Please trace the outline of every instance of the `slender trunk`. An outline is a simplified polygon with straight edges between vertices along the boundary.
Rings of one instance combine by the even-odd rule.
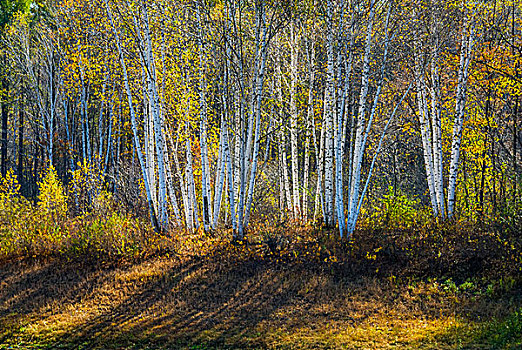
[[[286,203],[286,207],[283,209],[290,214],[294,219],[293,212],[293,202],[292,198],[291,189],[290,178],[288,172],[288,162],[287,147],[286,128],[284,116],[283,94],[282,83],[281,81],[283,77],[280,65],[279,63],[277,67],[277,72],[279,76],[277,78],[277,87],[278,99],[280,103],[280,114],[279,141],[280,141],[279,148],[279,153],[281,168],[282,190],[284,191]]]
[[[200,119],[200,138],[202,185],[202,208],[203,222],[205,230],[208,230],[212,213],[212,209],[210,205],[211,196],[210,195],[210,178],[207,141],[207,112],[206,93],[207,87],[205,73],[206,75],[207,61],[203,37],[202,20],[200,7],[202,3],[198,3],[196,12],[197,16],[198,33],[197,40],[199,55],[199,87]]]
[[[287,205],[286,210],[290,213],[292,213],[292,204],[291,185],[290,178],[288,172],[288,156],[286,148],[287,144],[286,131],[284,127],[281,127],[281,148],[282,168],[284,184],[284,190],[286,197],[286,201]]]
[[[517,95],[516,99],[514,112],[514,116],[513,121],[514,119],[513,132],[513,160],[512,158],[513,166],[513,174],[514,172],[513,181],[513,194],[512,192],[513,200],[513,204],[517,204],[517,188],[518,176],[517,172],[518,168],[517,163],[517,153],[518,123],[518,116],[519,102],[519,98]]]
[[[450,162],[448,193],[448,217],[453,217],[454,213],[456,197],[456,188],[459,164],[460,150],[467,93],[468,71],[471,59],[473,46],[473,30],[470,31],[472,32],[467,35],[463,33],[461,44],[461,50],[458,77],[458,81],[456,97],[455,119],[454,121],[452,143]]]
[[[334,42],[333,27],[334,23],[333,18],[333,0],[328,0],[327,3],[327,55],[327,67],[326,88],[324,106],[324,120],[323,127],[325,130],[325,135],[324,154],[325,158],[324,191],[324,222],[327,227],[333,227],[334,223],[333,206],[334,208],[334,199],[333,195],[334,191],[334,157],[333,146],[335,95],[335,71]]]
[[[434,170],[434,187],[436,195],[437,207],[437,211],[440,217],[445,218],[445,207],[443,173],[443,162],[441,113],[441,91],[439,65],[439,52],[438,48],[439,42],[437,30],[438,30],[437,19],[433,17],[432,22],[432,32],[434,32],[435,38],[432,51],[431,64],[431,78],[432,82],[431,93],[431,116],[433,164]]]
[[[321,126],[319,145],[316,139],[315,131],[313,132],[314,140],[314,145],[317,157],[316,161],[317,167],[317,178],[315,198],[314,211],[314,222],[319,214],[320,209],[324,219],[325,206],[324,203],[324,194],[322,190],[322,184],[325,164],[324,157],[325,133],[325,128]],[[314,130],[316,129],[314,125]]]
[[[235,197],[233,181],[232,164],[230,153],[230,149],[228,127],[227,128],[225,134],[225,144],[224,151],[226,159],[227,167],[227,178],[228,190],[229,202],[232,225],[234,232],[238,229],[235,210],[236,206],[235,201]]]
[[[262,25],[265,25],[265,14],[263,1],[255,2],[255,14],[256,18],[255,35],[255,43],[256,47],[253,65],[253,75],[251,91],[253,92],[250,99],[248,111],[248,127],[246,145],[246,160],[251,161],[251,158],[253,146],[253,133],[255,116],[254,107],[255,109],[255,104],[258,98],[257,93],[258,80],[260,77],[260,69],[261,59],[260,59],[262,47],[266,43],[262,43],[261,34]]]
[[[49,63],[50,68],[49,71],[49,105],[50,103],[49,110],[49,114],[48,112],[49,119],[48,123],[49,127],[48,134],[48,154],[49,166],[52,167],[54,166],[53,160],[54,150],[54,133],[55,113],[55,109],[54,105],[56,92],[54,88],[54,66],[51,59]]]
[[[179,161],[178,155],[178,151],[179,141],[176,141],[176,144],[174,145],[170,134],[168,134],[171,146],[174,150],[173,156],[174,160],[174,164],[176,168],[176,175],[178,179],[180,185],[181,193],[183,208],[185,216],[185,224],[191,233],[194,227],[193,226],[193,221],[190,216],[190,208],[188,194],[188,187],[184,178]]]
[[[1,106],[2,112],[1,148],[1,173],[4,178],[7,172],[7,150],[8,144],[7,140],[8,130],[8,104],[6,100],[9,93],[8,90],[8,85],[7,78],[3,77],[2,80],[2,87],[6,94],[2,98],[2,102]],[[6,59],[4,55],[4,66],[5,68]]]
[[[301,219],[301,214],[299,188],[299,168],[298,145],[298,124],[297,93],[297,77],[298,71],[297,67],[298,63],[298,50],[297,35],[293,27],[291,27],[290,35],[291,39],[290,46],[291,57],[290,70],[291,74],[290,91],[290,135],[291,157],[292,184],[293,202],[292,210],[294,218],[297,220]]]
[[[308,103],[306,122],[306,128],[305,149],[304,153],[305,157],[304,162],[304,169],[303,192],[302,196],[303,200],[302,209],[303,220],[307,221],[308,217],[309,181],[311,149],[310,151],[311,137],[311,133],[313,132],[314,124],[313,117],[314,119],[314,93],[313,95],[315,79],[315,55],[314,44],[312,40],[310,51],[309,62],[309,80]]]
[[[0,166],[1,170],[1,175],[5,178],[7,171],[7,149],[8,145],[7,141],[8,127],[8,107],[7,99],[9,95],[9,83],[7,79],[7,55],[5,50],[4,52],[2,72],[3,73],[2,82],[2,90],[5,91],[5,96],[0,97],[2,98],[1,107],[2,118],[1,131],[1,162]]]
[[[279,131],[278,134],[279,138],[278,139],[278,168],[279,190],[279,208],[281,215],[281,221],[285,221],[287,212],[285,205],[285,185],[284,176],[283,172],[285,171],[283,165],[283,157],[281,131]]]
[[[265,12],[261,9],[262,12],[261,17],[261,23],[263,30],[261,42],[261,51],[260,64],[257,82],[255,89],[256,102],[255,117],[255,124],[256,128],[254,136],[253,152],[251,162],[250,174],[247,199],[245,211],[245,216],[243,225],[246,227],[248,226],[253,199],[257,172],[257,166],[259,153],[260,139],[261,116],[261,112],[263,97],[263,92],[266,62],[268,53],[268,42],[267,35],[268,27],[266,23]]]
[[[213,212],[214,216],[212,222],[212,228],[216,229],[218,224],[219,216],[221,209],[222,197],[226,175],[226,168],[227,164],[224,160],[225,149],[225,129],[226,129],[223,117],[221,121],[221,126],[219,146],[218,162],[217,171],[218,173],[214,197],[214,207]]]
[[[114,23],[112,14],[109,7],[108,0],[104,0],[107,12],[114,35],[116,40],[124,81],[126,91],[127,95],[133,133],[135,147],[142,172],[142,176],[143,178],[150,211],[151,221],[154,227],[158,232],[160,229],[152,201],[148,178],[143,158],[141,147],[141,143],[139,139],[138,128],[135,115],[132,92],[130,88],[127,71],[127,66],[124,57],[119,35]]]
[[[415,54],[415,79],[417,90],[417,101],[419,112],[419,117],[423,149],[423,153],[428,186],[432,208],[435,218],[439,215],[437,202],[437,198],[435,194],[433,157],[432,140],[432,132],[430,128],[430,117],[427,102],[427,96],[425,78],[424,79],[425,72],[422,61],[420,49],[417,48]]]
[[[108,113],[108,121],[107,121],[109,126],[108,130],[107,141],[106,151],[103,169],[103,176],[106,177],[108,172],[108,168],[109,158],[110,154],[114,151],[112,149],[113,137],[112,133],[113,123],[113,108],[112,101],[109,102]],[[102,153],[100,153],[100,158],[102,157]]]
[[[105,103],[104,99],[102,99],[102,100],[99,113],[98,122],[98,153],[96,161],[97,161],[99,168],[101,168],[101,163],[103,160],[103,146],[104,142],[103,123],[103,119]],[[105,96],[106,84],[106,80],[102,85],[102,96]]]
[[[69,160],[69,163],[70,171],[74,171],[75,170],[74,153],[74,141],[73,136],[69,128],[69,122],[68,118],[69,114],[69,106],[68,102],[64,99],[63,101],[64,117],[64,122],[66,133],[67,145],[66,156]],[[73,127],[74,125],[74,115],[73,117]],[[76,128],[72,127],[72,131]]]
[[[23,187],[24,183],[24,171],[23,167],[24,149],[24,112],[23,108],[22,103],[20,103],[19,110],[19,116],[18,139],[18,178],[19,182]]]
[[[142,33],[138,32],[139,39],[144,40],[144,62],[146,65],[146,74],[148,86],[148,97],[150,109],[152,116],[152,123],[156,156],[157,169],[158,187],[157,208],[159,215],[159,223],[162,230],[166,229],[168,224],[167,203],[167,190],[165,160],[165,154],[163,130],[163,125],[161,115],[160,101],[157,86],[157,79],[155,58],[152,47],[151,29],[149,23],[148,9],[145,2],[142,2],[144,28]],[[156,169],[154,166],[152,170],[154,172]]]
[[[187,160],[186,171],[186,179],[187,185],[188,201],[190,216],[190,220],[194,222],[196,230],[199,226],[199,220],[197,199],[196,195],[193,169],[192,150],[191,144],[190,137],[187,137],[186,146],[186,156]],[[187,124],[187,130],[189,128]],[[192,226],[193,224],[189,225]]]
[[[361,81],[361,91],[359,101],[357,120],[355,132],[354,149],[353,153],[351,179],[350,195],[350,205],[348,209],[348,218],[347,231],[349,235],[354,231],[355,225],[356,213],[359,195],[360,185],[361,170],[367,134],[371,125],[372,111],[365,129],[366,118],[366,101],[369,89],[370,67],[370,55],[372,43],[372,38],[375,9],[375,0],[371,0],[369,5],[370,9],[365,45],[365,51],[363,61],[363,69]],[[376,99],[379,97],[377,92]],[[376,104],[374,102],[374,109]]]
[[[165,151],[165,157],[166,179],[168,193],[168,197],[170,198],[171,205],[174,212],[175,220],[178,226],[181,222],[180,211],[176,194],[173,184],[174,180],[173,181],[172,169],[169,158],[169,153]],[[163,144],[166,144],[165,140]]]

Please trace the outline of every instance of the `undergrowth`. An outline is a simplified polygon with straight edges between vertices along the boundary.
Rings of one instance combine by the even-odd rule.
[[[111,194],[98,188],[100,182],[85,179],[97,178],[82,167],[75,174],[72,183],[73,191],[65,189],[58,179],[52,167],[42,179],[36,204],[20,196],[16,176],[10,171],[0,184],[0,261],[39,257],[57,257],[68,260],[79,259],[93,261],[140,261],[153,256],[170,255],[218,259],[225,263],[260,262],[301,264],[375,275],[426,277],[430,276],[451,277],[461,281],[480,275],[498,278],[505,275],[516,275],[522,273],[522,236],[495,224],[488,225],[459,221],[439,222],[427,219],[404,194],[391,191],[382,199],[383,206],[377,207],[374,214],[365,214],[357,231],[349,240],[339,238],[336,233],[315,225],[311,226],[293,222],[278,224],[253,221],[246,238],[238,241],[233,239],[233,231],[224,229],[208,232],[200,230],[190,234],[182,230],[174,230],[160,234],[154,232],[147,223],[119,210]]]
[[[216,231],[188,233],[180,229],[158,234],[145,222],[118,209],[110,193],[96,189],[83,179],[88,173],[77,174],[73,185],[84,194],[80,197],[62,186],[51,169],[42,179],[39,197],[34,203],[20,196],[16,177],[9,172],[0,185],[0,348],[136,348],[264,348],[287,349],[316,348],[513,349],[522,346],[522,307],[519,293],[522,289],[522,239],[515,231],[503,230],[501,225],[455,221],[441,223],[425,219],[425,213],[417,211],[402,193],[398,200],[390,193],[372,215],[368,212],[350,240],[340,239],[337,233],[319,226],[290,222],[274,224],[254,220],[244,240],[234,240],[232,230],[223,228]]]
[[[110,194],[100,190],[92,200],[95,210],[85,211],[78,215],[70,215],[69,203],[71,199],[51,168],[39,184],[40,189],[36,204],[19,195],[20,186],[11,170],[0,182],[0,261],[24,258],[58,257],[69,260],[82,259],[113,261],[118,260],[139,260],[155,254],[165,248],[165,238],[156,233],[144,221],[114,209],[113,200]]]

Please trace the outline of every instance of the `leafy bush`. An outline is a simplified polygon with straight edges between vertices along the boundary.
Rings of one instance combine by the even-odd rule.
[[[39,210],[45,215],[48,216],[51,221],[63,220],[67,215],[67,197],[63,186],[57,176],[55,169],[51,166],[43,180],[38,184],[39,188],[38,203]]]
[[[12,170],[9,170],[5,177],[0,177],[0,218],[3,228],[10,222],[14,220],[19,210],[20,202],[21,202],[19,196],[20,186],[15,175]]]
[[[68,229],[61,242],[58,248],[59,254],[67,257],[82,256],[89,256],[102,259],[133,258],[138,258],[149,254],[161,246],[161,237],[156,234],[146,225],[141,222],[137,219],[115,212],[114,212],[104,217],[94,215],[88,216],[80,216],[69,221]]]
[[[70,188],[70,198],[73,203],[77,213],[85,213],[93,209],[95,203],[95,199],[100,195],[100,191],[103,187],[102,174],[98,167],[91,163],[86,161],[77,163],[78,169],[72,172],[72,180]]]
[[[5,177],[0,177],[0,198],[2,201],[4,203],[19,196],[20,192],[20,186],[17,180],[17,178],[12,169],[9,169]]]
[[[522,198],[522,190],[519,189],[513,199],[515,200],[507,201],[505,206],[503,207],[498,219],[498,221],[505,227],[513,232],[522,232],[522,200],[519,198]],[[519,186],[522,187],[522,184]]]
[[[36,206],[19,194],[20,187],[13,172],[9,171],[5,177],[0,179],[0,260],[16,257],[49,256],[59,256],[71,258],[88,256],[105,260],[144,257],[162,249],[166,240],[154,232],[149,225],[135,218],[117,211],[111,194],[100,190],[94,198],[91,212],[75,217],[68,214],[68,196],[55,171],[52,166],[39,184],[40,191]]]
[[[5,177],[0,177],[0,255],[8,255],[25,244],[19,233],[25,231],[25,224],[31,217],[32,211],[29,210],[31,206],[25,199],[21,198],[19,192],[20,186],[12,170],[9,169]]]
[[[420,200],[410,197],[399,189],[395,189],[389,185],[387,193],[382,196],[372,208],[361,210],[361,223],[364,227],[388,229],[408,229],[425,224],[430,221],[430,214],[424,209],[420,209]]]

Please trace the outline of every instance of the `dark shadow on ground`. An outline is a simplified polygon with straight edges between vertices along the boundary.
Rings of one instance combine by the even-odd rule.
[[[0,321],[0,344],[10,345],[21,324],[30,326],[37,318],[58,316],[67,320],[59,331],[42,339],[41,344],[47,348],[82,349],[116,349],[197,348],[265,348],[267,344],[259,333],[275,329],[289,330],[317,326],[332,322],[355,326],[361,324],[374,315],[392,310],[415,317],[438,318],[448,314],[470,319],[502,317],[505,299],[480,294],[461,304],[449,302],[443,292],[429,295],[410,295],[407,279],[415,275],[429,275],[429,262],[418,263],[419,257],[402,248],[391,237],[388,244],[360,248],[338,247],[345,250],[352,249],[352,256],[335,262],[323,262],[324,256],[319,253],[319,258],[300,258],[307,250],[273,254],[234,254],[237,249],[233,244],[211,251],[205,256],[193,256],[186,259],[159,257],[137,264],[102,266],[88,263],[55,261],[39,262],[15,262],[0,267]],[[459,262],[468,261],[475,274],[486,265],[480,249],[467,255]],[[504,292],[512,305],[521,305],[521,286],[515,282]],[[451,268],[443,264],[452,259],[444,257],[435,268],[434,274],[450,276]],[[89,304],[89,311],[81,317],[73,315],[74,308],[80,309]],[[464,279],[470,271],[460,275],[456,271],[454,279]],[[376,258],[368,257],[368,251],[376,253]],[[482,265],[473,264],[474,259],[479,259]],[[397,275],[405,280],[398,282]],[[251,249],[273,249],[265,247]]]

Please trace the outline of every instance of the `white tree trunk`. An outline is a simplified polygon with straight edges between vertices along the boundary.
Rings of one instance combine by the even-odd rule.
[[[433,158],[432,142],[431,135],[429,110],[427,104],[427,96],[424,70],[422,60],[420,49],[415,49],[415,81],[417,89],[417,101],[419,112],[419,117],[423,149],[423,153],[426,173],[432,209],[435,216],[438,216],[438,210],[437,199],[435,194]]]
[[[297,100],[297,90],[298,68],[297,70],[299,49],[298,48],[297,35],[292,25],[290,32],[290,51],[291,55],[290,70],[291,77],[290,88],[290,135],[291,157],[292,185],[293,203],[292,210],[294,219],[298,220],[301,219],[301,214],[299,190],[299,168],[298,145],[298,112],[296,98]]]
[[[306,129],[304,169],[303,191],[302,198],[303,198],[302,211],[303,220],[308,221],[308,206],[309,190],[310,162],[311,154],[310,145],[312,141],[311,133],[314,132],[314,96],[315,72],[315,48],[312,40],[309,56],[309,84],[308,97],[306,121]]]
[[[325,158],[324,177],[324,222],[327,227],[333,227],[334,223],[334,199],[333,195],[334,191],[334,149],[333,151],[334,123],[335,93],[335,63],[334,42],[333,27],[334,23],[333,18],[333,0],[327,0],[327,66],[326,87],[324,105],[324,121],[323,127],[325,130],[325,135],[324,154]]]
[[[247,201],[245,211],[245,216],[243,226],[247,227],[249,221],[252,204],[257,173],[257,165],[259,153],[261,119],[261,110],[262,106],[263,92],[265,73],[265,69],[268,51],[268,40],[267,35],[268,27],[266,23],[265,13],[262,8],[263,12],[261,16],[261,23],[263,30],[261,42],[261,54],[259,66],[259,70],[255,94],[256,100],[255,122],[256,128],[255,132],[253,153],[251,163],[251,167]]]
[[[217,179],[215,187],[214,198],[214,202],[212,226],[213,229],[216,229],[218,223],[221,205],[225,179],[226,177],[226,162],[224,161],[225,133],[226,128],[224,120],[222,116],[221,121],[221,127],[219,143],[219,151],[217,165]]]
[[[468,71],[471,60],[474,43],[474,31],[472,28],[468,34],[463,34],[461,41],[461,50],[458,75],[458,82],[456,96],[456,100],[455,117],[453,129],[453,135],[449,173],[448,196],[448,217],[453,217],[454,213],[456,197],[456,188],[460,155],[460,150],[467,95]]]
[[[211,196],[210,195],[210,178],[207,141],[207,114],[206,93],[207,87],[205,73],[206,75],[206,64],[207,66],[203,35],[201,11],[201,3],[198,2],[196,14],[197,12],[198,34],[197,39],[199,54],[199,87],[200,119],[200,137],[201,161],[202,183],[202,208],[203,222],[205,230],[209,230],[210,219],[212,216],[212,209],[210,205]]]
[[[114,24],[113,17],[108,4],[108,0],[104,0],[107,12],[115,38],[118,50],[123,76],[126,91],[127,95],[131,120],[131,124],[133,132],[135,147],[141,169],[147,197],[148,201],[150,214],[152,223],[156,230],[159,230],[158,224],[152,201],[148,178],[143,158],[136,119],[134,108],[132,93],[130,89],[127,71],[127,68],[118,32]]]
[[[313,134],[314,138],[314,145],[317,157],[317,162],[316,160],[317,168],[317,178],[315,198],[314,211],[314,221],[316,220],[319,214],[319,210],[321,210],[321,214],[324,216],[325,209],[324,198],[324,194],[322,190],[322,185],[324,170],[324,163],[325,165],[324,156],[325,134],[325,129],[322,125],[320,135],[319,145],[316,139],[315,129],[316,129],[314,124],[314,130]]]
[[[444,189],[443,175],[444,169],[443,170],[442,145],[441,114],[441,95],[440,80],[438,56],[438,41],[436,41],[433,48],[431,60],[431,78],[432,82],[431,93],[431,117],[433,164],[434,170],[433,174],[434,178],[434,183],[435,195],[437,203],[437,212],[441,218],[445,218]]]
[[[162,230],[166,229],[168,224],[167,205],[167,189],[166,180],[165,157],[164,141],[162,119],[160,116],[160,105],[159,96],[157,89],[156,66],[152,46],[151,31],[149,23],[148,10],[146,5],[142,2],[145,27],[144,36],[146,47],[145,59],[149,90],[148,98],[152,110],[153,120],[155,149],[157,158],[158,195],[159,224]]]
[[[347,235],[351,235],[355,228],[356,213],[359,195],[362,162],[365,148],[366,130],[365,132],[366,114],[366,101],[369,87],[370,69],[370,55],[372,44],[372,37],[375,12],[375,0],[370,0],[370,11],[366,36],[364,57],[363,60],[363,68],[361,84],[361,89],[358,108],[358,112],[356,125],[352,166],[350,185],[350,205],[348,209]],[[371,116],[368,122],[367,128],[371,127]]]

